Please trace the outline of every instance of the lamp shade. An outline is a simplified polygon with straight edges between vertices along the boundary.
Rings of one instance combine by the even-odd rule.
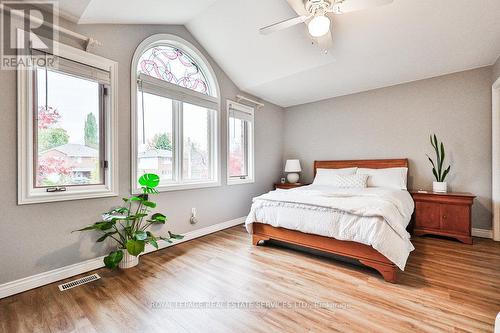
[[[287,160],[285,166],[285,172],[302,172],[300,162],[298,159],[289,159],[291,160]]]

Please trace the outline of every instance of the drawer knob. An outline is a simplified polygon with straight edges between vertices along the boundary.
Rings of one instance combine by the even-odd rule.
[[[447,216],[445,215],[443,215],[443,219],[447,219]]]

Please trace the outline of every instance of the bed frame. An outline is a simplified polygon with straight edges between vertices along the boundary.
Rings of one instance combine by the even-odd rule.
[[[372,247],[364,244],[351,241],[345,241],[323,236],[303,233],[298,231],[275,227],[265,224],[254,222],[252,240],[253,245],[258,245],[259,241],[275,240],[293,244],[326,252],[354,259],[360,263],[376,270],[382,275],[385,280],[392,283],[396,283],[398,269],[396,265]],[[314,176],[318,168],[329,169],[347,168],[350,167],[375,168],[408,167],[408,159],[379,159],[377,160],[353,160],[331,161],[314,161]]]

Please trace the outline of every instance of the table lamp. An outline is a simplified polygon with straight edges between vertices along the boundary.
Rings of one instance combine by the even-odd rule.
[[[291,183],[297,183],[299,179],[299,175],[298,173],[302,171],[301,168],[300,161],[297,159],[291,159],[286,161],[285,168],[285,172],[288,173],[287,178],[288,182]]]

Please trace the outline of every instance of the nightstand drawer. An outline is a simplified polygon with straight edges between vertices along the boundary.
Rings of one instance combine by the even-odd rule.
[[[440,229],[440,203],[420,202],[416,202],[415,207],[415,227],[421,228],[432,229]]]
[[[470,234],[470,224],[469,220],[470,212],[470,207],[461,205],[441,205],[441,229],[446,230],[453,233],[462,234]]]

